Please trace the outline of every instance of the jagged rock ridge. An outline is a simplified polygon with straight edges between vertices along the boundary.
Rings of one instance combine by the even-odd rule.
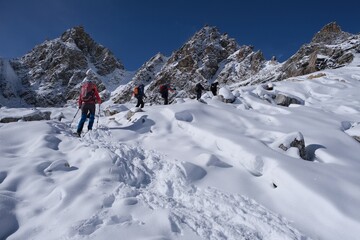
[[[153,103],[159,103],[158,93],[158,89],[161,84],[169,83],[178,90],[178,96],[192,98],[195,96],[194,87],[199,81],[206,89],[212,81],[218,81],[222,84],[229,84],[244,80],[251,75],[260,71],[266,67],[265,60],[261,51],[254,52],[252,46],[239,46],[235,40],[226,34],[221,34],[216,27],[205,26],[198,32],[178,50],[173,53],[163,65],[160,71],[153,71],[151,81],[146,81],[147,77],[140,76],[136,79],[134,79],[133,84],[140,81],[140,77],[148,85],[146,93],[150,97],[149,101]],[[124,103],[127,99],[122,95],[127,91],[120,91],[118,95],[114,97],[115,102]]]
[[[303,75],[315,72],[320,70],[332,68],[338,68],[344,66],[352,61],[354,57],[354,52],[359,52],[360,48],[360,36],[344,32],[341,29],[335,22],[332,22],[323,27],[319,32],[315,34],[311,42],[302,46],[297,53],[294,54],[290,59],[286,61],[280,69],[281,75],[277,80],[285,79],[291,77]]]
[[[113,73],[117,71],[124,71],[124,66],[114,56],[108,49],[97,43],[85,32],[83,27],[75,27],[62,34],[60,38],[45,42],[37,46],[30,52],[21,58],[12,60],[11,65],[20,78],[25,89],[19,94],[27,103],[38,106],[52,106],[63,105],[69,100],[76,98],[78,93],[78,85],[85,76],[85,73],[88,68],[93,68],[99,76],[105,76]],[[99,89],[100,91],[105,89],[105,84],[100,84]]]
[[[88,68],[92,68],[97,73],[99,81],[99,91],[108,89],[101,94],[106,100],[111,94],[111,99],[116,103],[124,103],[130,100],[133,87],[140,83],[144,83],[148,102],[155,104],[162,102],[158,93],[159,86],[164,83],[168,83],[177,88],[177,97],[195,97],[194,87],[199,81],[206,89],[213,81],[218,81],[220,86],[228,85],[230,89],[238,86],[251,85],[267,82],[278,81],[291,77],[307,74],[328,68],[336,68],[344,66],[352,61],[354,53],[360,52],[360,35],[354,35],[342,31],[336,23],[330,23],[322,28],[313,38],[309,44],[304,44],[293,56],[283,63],[279,63],[273,58],[267,61],[260,50],[254,51],[254,46],[241,46],[232,38],[225,33],[221,34],[216,27],[205,26],[169,57],[166,57],[159,53],[142,65],[130,81],[122,82],[126,75],[130,76],[123,66],[108,49],[98,44],[86,33],[82,27],[76,27],[67,31],[58,38],[36,46],[32,51],[21,58],[12,60],[11,64],[19,78],[21,87],[8,83],[0,71],[0,88],[4,98],[20,96],[29,104],[39,106],[53,106],[62,105],[78,96],[78,87]]]

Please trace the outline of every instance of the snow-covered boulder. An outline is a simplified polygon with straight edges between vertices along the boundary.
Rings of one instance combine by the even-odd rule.
[[[281,149],[285,151],[287,151],[292,148],[296,148],[298,149],[298,153],[301,158],[305,160],[307,160],[307,156],[306,154],[304,137],[303,137],[302,133],[298,132],[294,132],[289,134],[288,134],[283,137],[274,143],[274,146]]]
[[[358,123],[351,123],[347,122],[347,125],[349,126],[344,126],[345,124],[343,123],[344,128],[346,129],[345,132],[352,137],[357,141],[360,142],[360,122]]]
[[[233,103],[235,101],[235,97],[231,91],[225,86],[226,87],[222,87],[219,89],[219,93],[218,95],[220,99],[224,102],[229,103]]]

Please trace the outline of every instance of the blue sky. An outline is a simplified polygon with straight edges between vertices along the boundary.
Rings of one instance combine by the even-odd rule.
[[[205,25],[215,26],[223,33],[227,33],[241,45],[253,45],[256,50],[261,50],[267,59],[276,56],[279,61],[284,61],[297,51],[304,44],[310,42],[313,35],[329,22],[336,21],[344,31],[356,34],[360,32],[360,0],[331,1],[319,0],[283,1],[253,0],[249,1],[231,0],[185,0],[181,1],[149,0],[59,0],[0,0],[0,57],[11,58],[22,56],[31,50],[35,45],[40,44],[47,39],[53,39],[60,36],[63,32],[72,27],[82,25],[94,40],[110,49],[125,66],[126,70],[135,70],[159,51],[169,57],[173,51],[178,49],[197,31]]]

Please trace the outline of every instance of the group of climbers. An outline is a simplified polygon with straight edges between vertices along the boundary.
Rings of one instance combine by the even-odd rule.
[[[88,130],[92,130],[94,122],[95,116],[96,103],[101,104],[101,98],[100,98],[96,83],[98,82],[96,75],[90,68],[86,73],[86,76],[83,81],[81,86],[80,93],[78,101],[79,111],[81,108],[81,117],[77,129],[77,135],[80,136],[83,129],[84,124],[87,118],[89,118],[88,126]],[[136,108],[137,107],[143,108],[145,104],[144,103],[144,98],[148,98],[145,94],[145,88],[144,84],[140,84],[133,89],[133,95],[137,100]],[[164,100],[164,105],[169,105],[169,91],[173,92],[177,89],[171,87],[167,82],[166,84],[160,85],[159,90],[160,95]],[[206,89],[198,82],[195,86],[196,99],[200,101],[202,95],[202,91]],[[215,97],[217,95],[218,83],[219,82],[215,82],[210,85],[210,90]]]

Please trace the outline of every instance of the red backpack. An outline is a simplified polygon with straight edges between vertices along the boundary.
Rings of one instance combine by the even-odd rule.
[[[91,82],[86,82],[82,85],[81,89],[81,93],[82,99],[85,103],[89,103],[97,101],[96,100],[95,94],[96,84]]]

